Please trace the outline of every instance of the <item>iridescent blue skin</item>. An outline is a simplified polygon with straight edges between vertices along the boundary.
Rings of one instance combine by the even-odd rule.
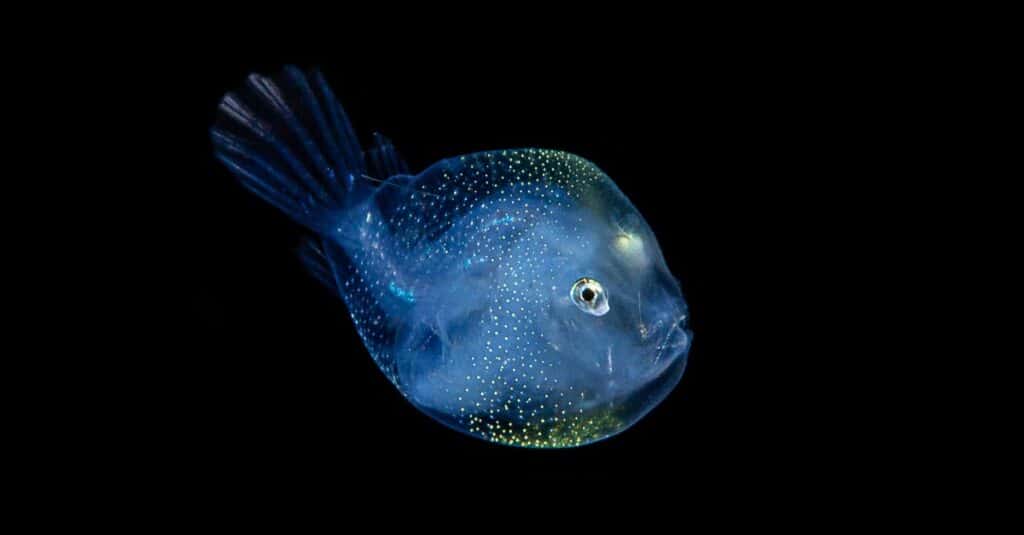
[[[453,429],[490,441],[523,447],[572,447],[600,440],[628,428],[667,396],[683,375],[692,334],[686,329],[687,305],[648,225],[608,176],[587,160],[564,152],[540,149],[487,151],[443,160],[412,176],[388,141],[377,135],[377,146],[363,155],[340,107],[318,73],[307,77],[291,67],[275,79],[252,76],[244,94],[229,94],[220,105],[224,120],[212,131],[218,156],[240,177],[242,184],[308,227],[314,235],[302,253],[309,270],[343,299],[371,356],[397,388],[416,407]]]

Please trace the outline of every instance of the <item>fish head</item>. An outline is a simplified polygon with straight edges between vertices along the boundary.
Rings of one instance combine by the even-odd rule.
[[[688,325],[688,309],[678,281],[669,270],[653,231],[625,195],[609,179],[595,182],[585,189],[574,204],[546,231],[549,249],[558,250],[554,282],[548,290],[548,304],[543,314],[544,336],[551,352],[549,360],[558,362],[562,380],[573,385],[573,392],[584,392],[584,407],[613,409],[625,423],[637,420],[664,398],[681,377],[692,338]]]
[[[670,272],[654,234],[643,217],[609,177],[583,158],[557,153],[545,162],[550,179],[508,184],[467,205],[471,207],[453,222],[442,249],[430,249],[452,258],[452,267],[420,286],[413,312],[417,317],[395,345],[398,385],[418,407],[451,427],[488,440],[524,447],[570,447],[601,440],[627,429],[666,397],[683,375],[692,336],[688,325],[688,310],[677,279]],[[502,159],[490,166],[501,170],[508,162]]]

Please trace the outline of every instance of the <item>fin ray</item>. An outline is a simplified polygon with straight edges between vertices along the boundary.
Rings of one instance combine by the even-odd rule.
[[[409,174],[409,169],[406,163],[396,151],[392,142],[387,138],[379,133],[374,133],[375,146],[367,151],[366,158],[368,171],[377,178],[384,180],[396,175],[405,174]]]
[[[355,181],[354,177],[363,175],[366,168],[358,140],[343,110],[319,72],[307,75],[290,65],[279,75],[270,78],[253,73],[238,91],[226,94],[218,107],[218,120],[210,132],[216,156],[237,176],[244,186],[300,223],[319,233],[329,214],[338,212],[366,198],[374,188],[364,181]]]
[[[300,259],[310,275],[327,288],[337,297],[341,297],[334,271],[321,246],[318,239],[314,238],[306,238],[299,247],[299,255]]]

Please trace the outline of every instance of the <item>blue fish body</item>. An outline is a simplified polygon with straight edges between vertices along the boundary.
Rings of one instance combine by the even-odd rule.
[[[217,155],[246,187],[308,228],[312,233],[301,254],[311,273],[342,298],[371,356],[393,384],[412,404],[447,426],[482,439],[512,446],[547,448],[572,447],[600,440],[628,428],[666,397],[683,375],[691,340],[686,303],[647,223],[607,175],[587,160],[565,152],[533,148],[482,152],[442,160],[413,176],[385,138],[376,135],[374,147],[363,153],[343,111],[318,72],[308,76],[291,67],[274,79],[253,75],[242,90],[225,96],[212,135]]]

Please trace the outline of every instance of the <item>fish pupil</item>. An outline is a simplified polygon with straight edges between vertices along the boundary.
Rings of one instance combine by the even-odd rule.
[[[584,288],[581,293],[581,297],[586,301],[590,301],[594,298],[595,294],[594,291],[589,288]]]

